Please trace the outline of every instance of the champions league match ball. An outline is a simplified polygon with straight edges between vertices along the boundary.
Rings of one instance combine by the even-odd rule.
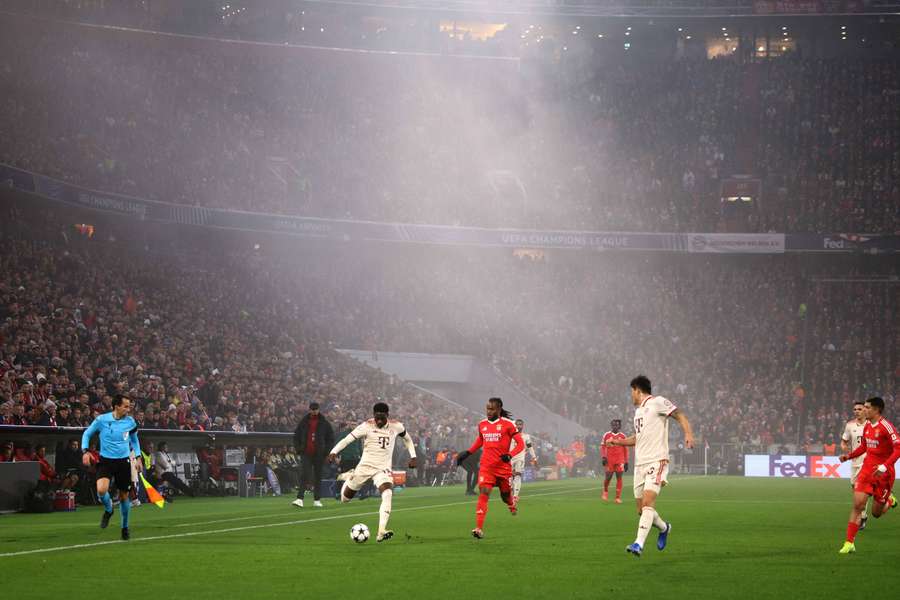
[[[370,532],[368,527],[365,524],[359,523],[353,526],[350,531],[350,536],[351,540],[357,543],[363,543],[367,541],[370,536]]]

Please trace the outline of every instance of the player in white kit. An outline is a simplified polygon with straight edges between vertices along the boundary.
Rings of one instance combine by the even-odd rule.
[[[513,498],[513,504],[517,505],[522,484],[522,477],[525,467],[525,457],[526,453],[530,454],[532,466],[536,464],[537,458],[530,435],[524,432],[524,421],[518,418],[515,422],[515,426],[520,433],[526,448],[525,452],[514,453],[515,445],[511,448],[512,459],[511,464],[513,472],[512,488]]]
[[[640,557],[651,526],[660,530],[657,542],[658,551],[664,549],[672,526],[661,518],[655,509],[656,498],[667,481],[669,456],[668,437],[668,421],[670,417],[676,420],[684,431],[686,448],[693,448],[694,442],[692,428],[686,416],[669,400],[661,396],[653,396],[650,379],[643,375],[639,375],[630,382],[632,400],[635,406],[634,428],[635,434],[625,439],[609,440],[606,444],[616,446],[635,446],[634,494],[640,519],[636,540],[625,549],[636,557]]]
[[[358,465],[350,472],[343,474],[344,483],[341,492],[341,501],[345,503],[350,501],[366,482],[371,480],[381,493],[381,503],[379,511],[379,525],[376,541],[381,542],[389,539],[394,535],[387,527],[392,505],[393,484],[392,463],[396,437],[401,438],[410,456],[408,467],[415,470],[417,463],[416,454],[413,442],[402,424],[388,419],[389,409],[387,404],[380,402],[373,406],[373,418],[360,424],[344,438],[337,443],[328,456],[328,461],[334,463],[338,454],[348,445],[356,440],[363,440],[363,453]]]
[[[842,454],[848,454],[858,448],[863,442],[863,433],[866,422],[866,414],[864,401],[858,400],[853,405],[854,418],[846,423],[844,430],[841,436],[841,446]],[[865,452],[862,455],[853,459],[851,466],[851,489],[855,489],[856,480],[865,459]],[[872,501],[870,497],[864,510],[861,515],[859,531],[865,530],[867,521],[867,513],[868,503]]]

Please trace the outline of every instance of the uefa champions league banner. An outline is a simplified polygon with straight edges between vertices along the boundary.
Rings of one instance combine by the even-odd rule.
[[[812,455],[744,455],[744,476],[751,477],[802,478],[836,478],[849,479],[851,475],[851,461],[841,463],[838,456]]]

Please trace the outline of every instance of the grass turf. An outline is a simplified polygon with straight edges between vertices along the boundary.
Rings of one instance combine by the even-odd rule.
[[[627,478],[623,506],[599,501],[600,481],[591,479],[525,484],[518,517],[511,517],[495,492],[485,526],[486,540],[474,540],[469,533],[474,524],[474,497],[464,497],[462,487],[413,489],[395,493],[391,525],[396,538],[383,544],[374,543],[379,499],[372,498],[343,505],[327,499],[325,509],[291,507],[292,497],[241,499],[181,499],[161,510],[149,504],[132,510],[132,541],[120,543],[118,513],[107,530],[99,530],[100,508],[81,508],[74,513],[0,515],[0,587],[7,598],[93,598],[124,594],[131,599],[167,596],[205,598],[361,596],[376,598],[396,596],[399,590],[416,598],[466,598],[501,594],[532,597],[593,598],[600,596],[722,598],[820,598],[843,594],[884,594],[900,581],[895,567],[900,559],[900,512],[875,521],[857,539],[858,554],[839,557],[852,495],[847,482],[837,480],[674,477],[657,504],[661,516],[674,524],[668,548],[662,554],[655,549],[656,531],[650,533],[643,557],[637,560],[623,550],[634,539],[637,518]],[[349,540],[349,528],[359,521],[369,525],[374,538],[361,546]]]

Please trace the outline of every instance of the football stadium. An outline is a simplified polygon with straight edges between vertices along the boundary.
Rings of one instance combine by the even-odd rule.
[[[8,598],[434,597],[816,598],[886,594],[900,583],[900,514],[894,475],[900,455],[900,117],[900,1],[882,0],[0,0],[0,591]]]

